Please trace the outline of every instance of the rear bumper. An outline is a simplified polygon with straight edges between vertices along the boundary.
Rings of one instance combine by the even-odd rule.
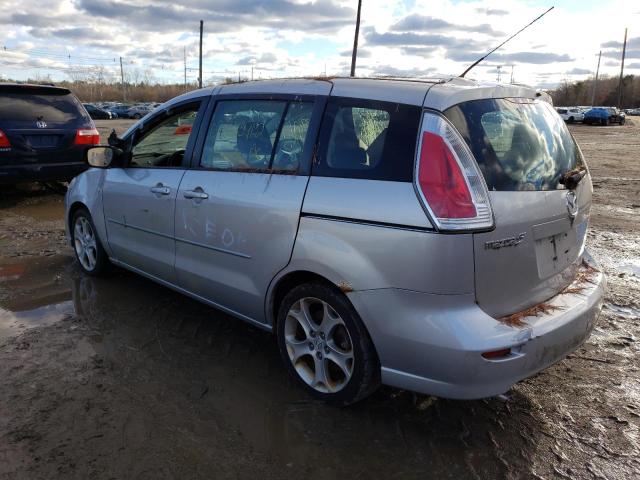
[[[590,335],[602,306],[606,282],[604,275],[597,271],[587,282],[582,282],[580,293],[562,293],[544,303],[558,308],[551,313],[524,319],[524,325],[519,327],[508,326],[484,313],[475,303],[474,295],[431,295],[407,290],[387,289],[352,292],[348,295],[367,327],[377,350],[382,366],[382,382],[388,385],[443,397],[462,399],[481,398],[503,393],[516,383],[561,360],[581,345]],[[480,353],[511,347],[512,354],[498,360],[486,360]]]
[[[88,168],[85,162],[63,162],[59,163],[32,163],[17,165],[0,165],[0,184],[12,184],[35,181],[68,181]]]

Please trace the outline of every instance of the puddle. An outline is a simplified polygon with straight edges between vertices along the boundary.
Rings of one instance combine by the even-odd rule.
[[[618,264],[618,269],[625,273],[638,277],[640,277],[640,259],[631,259],[633,260],[624,261]]]
[[[640,309],[635,307],[623,306],[610,303],[605,303],[604,308],[611,311],[617,315],[626,318],[631,318],[640,319]]]
[[[10,311],[0,307],[0,341],[5,338],[19,334],[28,329],[50,325],[55,323],[73,314],[74,312],[73,302],[69,300],[64,302],[45,306],[31,310],[19,311]]]
[[[28,329],[52,324],[73,313],[72,290],[64,277],[73,262],[70,256],[59,256],[28,258],[20,262],[0,264],[0,339],[19,334]]]

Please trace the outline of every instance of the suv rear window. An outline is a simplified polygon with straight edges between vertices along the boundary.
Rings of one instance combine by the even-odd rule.
[[[412,182],[416,143],[421,111],[420,107],[388,102],[334,97],[329,100],[321,128],[318,156],[314,165],[313,174],[321,176]]]
[[[466,102],[448,109],[445,114],[458,130],[470,148],[478,163],[490,191],[549,190],[563,188],[558,181],[564,173],[575,168],[582,167],[583,162],[579,149],[563,121],[547,102],[524,99],[485,99]]]
[[[66,124],[82,122],[86,123],[90,121],[75,96],[67,91],[61,89],[61,93],[36,93],[0,92],[0,119],[6,122],[24,122],[35,123],[39,118],[48,124]]]

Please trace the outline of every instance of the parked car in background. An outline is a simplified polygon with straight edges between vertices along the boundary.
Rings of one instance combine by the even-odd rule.
[[[613,123],[624,124],[626,119],[625,113],[614,107],[596,107],[585,112],[584,116],[583,123],[591,125],[595,124],[604,125],[609,125]]]
[[[562,119],[568,123],[582,122],[584,118],[584,112],[579,108],[556,107],[556,110],[560,115]]]
[[[634,116],[639,116],[640,114],[640,108],[636,108],[634,109],[629,109],[625,110],[625,112],[627,115]]]
[[[91,104],[83,104],[84,108],[88,112],[92,119],[110,119],[114,118],[112,113],[106,110],[97,107]]]
[[[115,115],[115,118],[129,118],[127,113],[130,107],[131,106],[120,104],[119,104],[109,107],[108,108],[108,109],[111,113]]]
[[[84,159],[84,151],[87,146],[99,144],[99,134],[90,116],[80,102],[68,89],[48,86],[21,84],[0,84],[0,183],[16,183],[32,181],[67,181],[88,168]]]
[[[154,107],[144,104],[139,104],[131,107],[126,111],[126,118],[139,119],[143,117],[149,113],[154,110]]]
[[[603,301],[605,280],[584,247],[593,189],[581,152],[564,123],[534,89],[513,85],[488,86],[465,79],[424,81],[336,78],[329,80],[276,80],[227,85],[183,94],[130,127],[123,137],[87,151],[88,162],[95,167],[73,180],[64,201],[67,237],[85,274],[99,275],[112,263],[131,270],[275,334],[285,367],[299,384],[315,397],[343,406],[363,398],[382,384],[450,398],[478,398],[503,393],[518,381],[550,366],[580,346],[592,331]]]

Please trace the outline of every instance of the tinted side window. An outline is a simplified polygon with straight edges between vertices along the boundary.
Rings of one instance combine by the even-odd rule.
[[[200,165],[205,168],[236,171],[263,171],[294,172],[298,170],[313,110],[313,102],[288,102],[284,100],[225,100],[218,103],[207,134]]]
[[[341,98],[333,98],[329,101],[323,122],[320,137],[319,152],[313,171],[314,175],[325,176],[396,181],[412,181],[416,143],[421,111],[420,107],[388,102]]]
[[[184,108],[180,112],[167,117],[151,128],[141,139],[137,140],[132,149],[130,162],[129,166],[154,168],[163,167],[177,167],[181,166],[187,146],[198,111],[200,103],[196,103]]]

